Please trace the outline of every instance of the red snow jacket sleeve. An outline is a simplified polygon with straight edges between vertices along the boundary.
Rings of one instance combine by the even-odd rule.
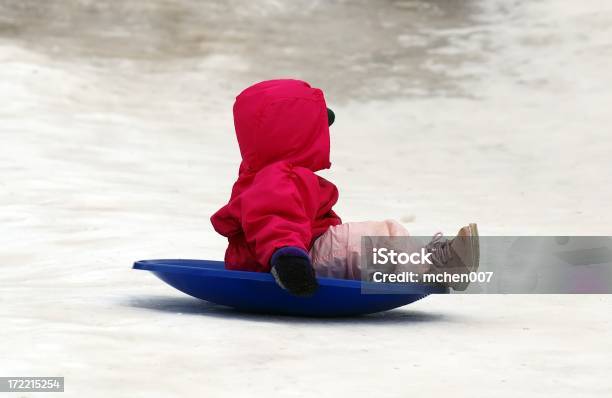
[[[268,264],[271,257],[277,249],[286,246],[294,246],[308,251],[312,236],[312,224],[316,216],[319,205],[319,182],[317,176],[311,171],[302,167],[293,167],[285,162],[277,162],[266,167],[258,172],[249,188],[240,195],[240,218],[246,241],[259,264]]]

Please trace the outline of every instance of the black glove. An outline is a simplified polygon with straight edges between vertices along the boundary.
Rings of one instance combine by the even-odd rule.
[[[318,288],[318,283],[308,254],[299,248],[291,247],[285,247],[278,250],[273,256],[271,262],[271,273],[280,287],[286,290],[292,295],[305,297],[312,296]]]

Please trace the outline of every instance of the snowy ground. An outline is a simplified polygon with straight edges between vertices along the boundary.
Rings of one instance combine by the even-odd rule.
[[[237,314],[184,296],[146,273],[129,269],[136,258],[222,258],[225,242],[212,229],[207,218],[226,201],[240,159],[232,131],[231,110],[233,96],[253,81],[292,75],[324,88],[338,119],[332,130],[332,169],[322,174],[340,186],[341,200],[336,210],[347,220],[398,218],[415,234],[452,233],[459,226],[476,220],[483,235],[612,234],[611,165],[612,5],[601,1],[316,1],[221,1],[202,4],[196,1],[119,2],[0,0],[0,375],[66,376],[66,396],[166,397],[173,395],[234,396],[429,396],[446,393],[477,397],[552,396],[606,397],[612,389],[611,296],[436,296],[388,313],[348,320],[317,320]]]

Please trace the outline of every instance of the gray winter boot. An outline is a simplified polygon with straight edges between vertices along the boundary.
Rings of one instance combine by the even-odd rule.
[[[450,240],[445,239],[441,234],[436,234],[431,241],[426,246],[427,251],[431,253],[432,268],[430,272],[435,273],[445,273],[451,275],[459,274],[464,275],[460,281],[449,281],[446,285],[458,291],[463,291],[469,286],[469,273],[477,271],[479,264],[479,238],[477,225],[472,223],[467,226],[461,228],[454,239]]]

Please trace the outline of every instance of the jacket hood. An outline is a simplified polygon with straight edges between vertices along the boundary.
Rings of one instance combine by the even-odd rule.
[[[247,88],[237,96],[233,109],[235,128],[242,158],[240,172],[256,172],[269,164],[279,161],[286,161],[294,166],[301,166],[316,171],[330,167],[329,155],[330,149],[330,142],[327,109],[323,93],[320,89],[312,87],[304,81],[288,79],[279,79],[260,82]]]

